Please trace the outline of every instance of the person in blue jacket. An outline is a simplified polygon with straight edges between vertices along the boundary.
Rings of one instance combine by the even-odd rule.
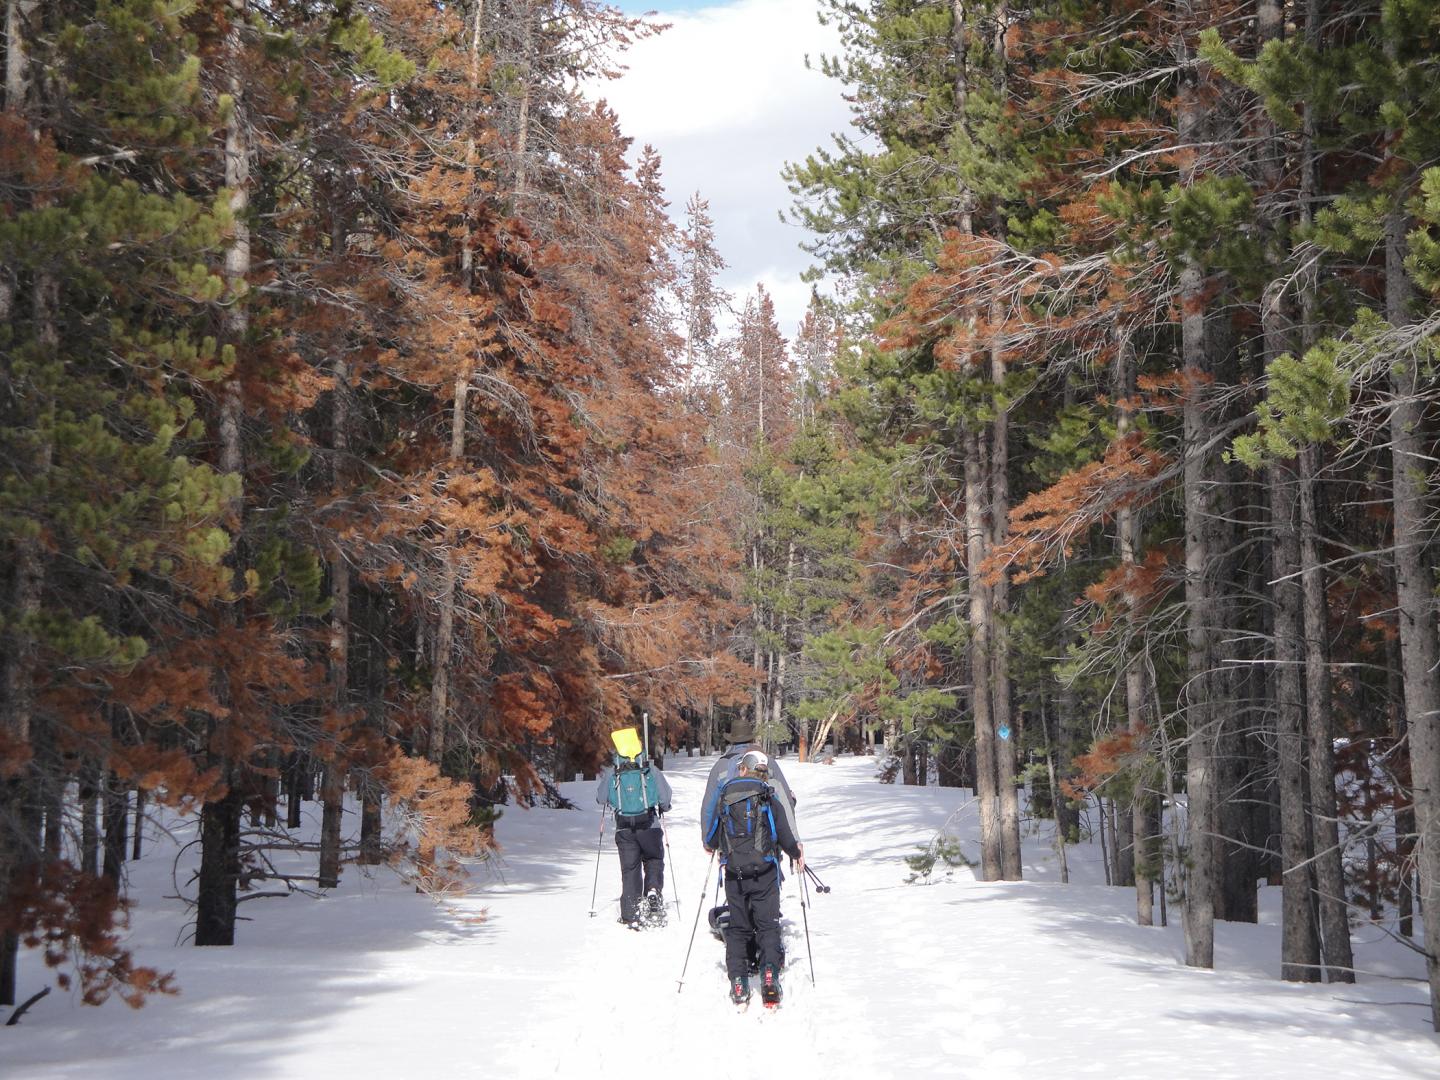
[[[716,789],[725,782],[735,777],[739,761],[749,751],[763,749],[754,740],[754,729],[748,718],[740,717],[732,721],[728,735],[728,746],[711,768],[701,806],[708,807],[712,802]],[[799,836],[795,811],[796,799],[776,759],[765,753],[768,781],[774,789],[776,800],[775,804],[786,816],[792,832]]]
[[[665,922],[663,832],[658,823],[658,815],[670,812],[672,796],[671,789],[663,773],[653,765],[642,751],[629,758],[617,752],[598,778],[596,802],[614,812],[614,837],[621,866],[622,888],[620,922],[637,931],[648,925],[661,925]]]

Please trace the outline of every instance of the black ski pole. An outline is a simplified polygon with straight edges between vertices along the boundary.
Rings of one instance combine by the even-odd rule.
[[[710,859],[707,863],[706,874],[697,906],[697,913],[692,927],[692,931],[680,977],[677,988],[677,995],[683,991],[684,978],[687,970],[700,915],[704,908],[704,897],[708,887],[708,873],[710,866],[714,863],[715,853],[712,849]]]
[[[600,813],[600,824],[599,839],[597,843],[597,854],[594,885],[592,889],[592,900],[589,914],[592,918],[596,916],[595,904],[598,893],[598,881],[604,830],[606,807],[602,807]]]
[[[678,885],[675,878],[673,852],[668,837],[668,829],[665,824],[664,813],[659,815],[670,871],[670,886],[674,895],[677,912],[677,918],[682,918],[680,905]]]
[[[814,883],[817,892],[822,893],[829,893],[831,890],[830,886],[824,884],[816,873],[807,864],[805,867],[805,873]]]
[[[807,951],[807,960],[809,965],[812,988],[815,984],[815,978],[813,964],[813,954],[811,948],[808,924],[808,894],[806,884],[806,877],[803,873],[800,880],[802,895],[802,919],[804,927]]]

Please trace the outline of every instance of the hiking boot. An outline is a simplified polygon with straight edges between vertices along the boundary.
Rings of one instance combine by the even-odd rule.
[[[729,994],[732,1004],[741,1005],[748,1003],[751,995],[748,978],[740,976],[731,979]]]
[[[763,1004],[770,1006],[778,1004],[781,997],[781,989],[777,970],[773,964],[765,964],[762,970],[761,996]]]
[[[657,919],[663,916],[665,912],[664,901],[657,890],[651,889],[645,896],[646,914],[652,919]]]

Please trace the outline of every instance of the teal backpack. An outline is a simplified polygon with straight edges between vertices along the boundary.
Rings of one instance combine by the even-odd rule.
[[[621,824],[628,824],[622,819],[646,819],[647,826],[651,810],[659,803],[656,787],[650,776],[650,763],[642,756],[628,759],[617,756],[615,762],[614,785],[610,797],[610,801]]]

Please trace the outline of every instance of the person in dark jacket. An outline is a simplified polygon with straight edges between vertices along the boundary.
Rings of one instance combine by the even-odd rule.
[[[726,781],[734,778],[739,761],[747,751],[762,749],[754,741],[754,728],[747,718],[741,717],[732,721],[728,735],[728,746],[710,770],[701,807],[709,806],[718,787]],[[768,777],[778,799],[777,804],[785,813],[792,832],[798,836],[795,812],[795,797],[776,759],[765,754]]]
[[[740,716],[731,721],[727,735],[727,747],[710,770],[701,804],[702,809],[710,805],[719,786],[736,777],[739,761],[749,751],[763,749],[754,739],[754,728],[748,717]],[[792,832],[799,837],[795,811],[796,799],[776,759],[766,753],[765,759],[768,780],[774,789],[774,800],[771,804],[786,815]],[[724,930],[729,918],[728,906],[722,905],[711,910],[710,919],[712,930],[720,940],[724,941]],[[752,933],[746,945],[752,973],[759,971],[758,947]],[[781,964],[783,968],[784,956],[782,947]]]
[[[636,931],[648,925],[663,925],[665,917],[664,894],[664,838],[657,816],[670,811],[672,795],[667,779],[641,752],[628,759],[617,753],[615,761],[603,770],[597,783],[596,802],[613,810],[615,824],[614,837],[621,866],[622,888],[620,921]],[[627,773],[638,772],[638,797],[627,792]]]
[[[735,776],[719,785],[703,809],[702,834],[706,849],[720,851],[729,919],[724,928],[727,976],[732,1003],[743,1004],[750,999],[748,944],[753,936],[758,954],[762,1001],[771,1006],[781,1000],[780,973],[783,957],[780,934],[780,853],[790,856],[800,873],[804,871],[803,847],[797,839],[775,787],[769,783],[767,754],[751,749],[736,762]]]

